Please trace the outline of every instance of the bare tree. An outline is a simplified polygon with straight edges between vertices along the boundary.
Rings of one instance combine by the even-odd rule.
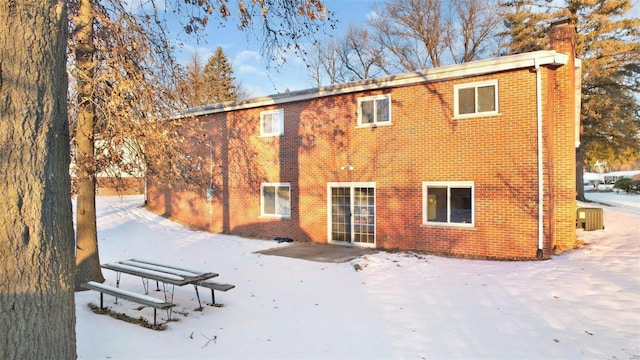
[[[383,48],[376,48],[376,43],[373,42],[367,30],[354,27],[350,27],[344,39],[340,41],[337,50],[337,54],[345,70],[344,75],[350,81],[366,79],[380,74],[382,61],[382,56]]]
[[[477,59],[487,52],[497,55],[497,43],[490,43],[497,35],[496,30],[502,21],[502,17],[495,15],[499,13],[499,4],[496,2],[490,2],[479,0],[457,0],[452,3],[456,20],[452,21],[452,25],[447,34],[446,41],[451,57],[455,63],[463,63],[472,61]]]
[[[323,45],[319,42],[315,42],[307,49],[307,56],[305,65],[307,70],[307,79],[312,87],[318,87],[322,86],[324,77],[321,63],[322,59],[320,54],[322,50]]]
[[[440,0],[390,0],[382,7],[376,8],[376,16],[367,21],[367,26],[371,28],[377,41],[393,59],[394,67],[403,71],[414,71],[431,67],[438,67],[442,65],[441,57],[446,48],[446,36],[451,30],[451,20],[448,13],[443,12],[443,6]]]
[[[66,104],[67,79],[65,65],[67,26],[66,2],[61,0],[0,1],[0,171],[4,179],[0,183],[0,271],[0,359],[75,359],[75,312],[73,280],[74,276],[74,252],[69,170],[69,137]]]
[[[486,54],[497,55],[499,47],[495,41],[498,27],[502,19],[498,14],[498,3],[478,0],[389,0],[382,5],[374,8],[374,15],[367,20],[366,27],[361,29],[352,27],[342,39],[335,41],[336,46],[333,50],[329,44],[321,44],[317,52],[318,63],[309,68],[316,74],[311,76],[317,81],[324,78],[318,74],[326,76],[332,83],[369,78],[384,74],[388,75],[400,72],[410,72],[455,63],[461,63],[476,60]],[[325,66],[328,64],[339,64],[339,66]]]
[[[334,84],[365,79],[377,76],[384,72],[384,50],[371,36],[367,29],[351,26],[345,36],[339,40],[319,41],[309,52],[313,54],[310,61],[307,61],[311,79],[319,86],[325,83]]]
[[[491,49],[495,46],[490,43],[501,20],[497,13],[497,3],[478,0],[389,0],[384,6],[376,9],[376,16],[371,18],[367,23],[376,40],[385,51],[386,63],[384,67],[387,72],[413,71],[455,63],[462,63],[478,59],[485,53],[496,53]]]
[[[319,87],[324,84],[337,84],[345,81],[344,69],[344,65],[338,54],[338,46],[335,40],[332,38],[327,41],[316,41],[311,48],[307,52],[312,55],[308,57],[306,61],[312,83],[317,87]]]

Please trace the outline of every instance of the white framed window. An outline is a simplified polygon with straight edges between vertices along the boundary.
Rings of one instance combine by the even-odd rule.
[[[260,136],[279,136],[284,134],[284,109],[278,109],[274,110],[261,111],[260,115]]]
[[[498,113],[498,80],[492,80],[490,81],[478,82],[474,83],[454,85],[454,117],[459,118],[494,115]]]
[[[391,124],[391,98],[390,94],[381,95],[358,98],[358,126],[366,127],[370,126],[389,125]]]
[[[454,226],[473,227],[475,222],[474,197],[474,182],[423,182],[422,186],[423,190],[423,225],[447,225]]]
[[[261,183],[261,217],[268,217],[289,218],[291,215],[291,198],[290,183]]]

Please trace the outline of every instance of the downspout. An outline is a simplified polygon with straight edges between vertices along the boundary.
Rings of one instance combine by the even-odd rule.
[[[538,248],[535,256],[539,259],[543,259],[543,237],[544,233],[543,224],[544,219],[543,216],[543,144],[542,123],[543,119],[542,114],[542,86],[540,66],[538,58],[534,58],[534,62],[536,78],[537,126],[537,150],[538,172]]]

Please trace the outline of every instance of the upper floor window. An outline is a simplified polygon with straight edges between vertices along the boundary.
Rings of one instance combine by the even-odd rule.
[[[289,218],[291,215],[291,208],[290,183],[263,183],[261,186],[261,216],[270,217],[274,217]]]
[[[454,88],[455,117],[467,117],[489,115],[493,115],[498,113],[498,80],[479,82],[475,83],[455,85]]]
[[[275,110],[262,111],[260,114],[260,136],[279,136],[284,134],[284,109],[277,109]]]
[[[359,98],[358,101],[358,126],[387,125],[391,123],[391,98],[389,94],[381,95]]]
[[[423,182],[423,224],[435,224],[465,226],[473,226],[474,222],[474,186],[473,182]]]

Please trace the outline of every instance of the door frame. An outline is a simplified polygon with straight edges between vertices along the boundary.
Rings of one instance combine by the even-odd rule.
[[[376,199],[377,195],[376,184],[375,182],[327,182],[327,243],[346,246],[351,246],[372,248],[376,248],[377,236],[377,203]],[[331,189],[340,187],[346,187],[350,188],[350,208],[351,214],[353,214],[354,206],[354,188],[374,188],[374,234],[374,242],[370,243],[354,242],[354,233],[355,223],[352,215],[350,224],[351,228],[350,230],[351,238],[350,242],[336,241],[332,241],[332,196]]]

